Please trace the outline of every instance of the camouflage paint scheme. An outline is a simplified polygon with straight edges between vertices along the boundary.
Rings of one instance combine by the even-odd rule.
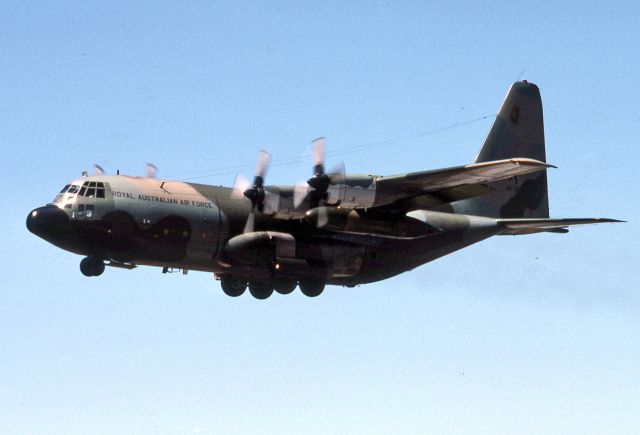
[[[253,204],[248,199],[235,197],[231,188],[131,176],[85,176],[74,181],[48,205],[32,211],[26,220],[29,230],[58,247],[88,257],[98,269],[89,274],[100,275],[105,261],[110,266],[130,268],[142,265],[213,272],[222,279],[224,291],[237,297],[248,284],[254,296],[262,298],[269,296],[278,283],[285,283],[281,293],[288,293],[298,284],[317,283],[319,291],[302,291],[311,296],[319,294],[326,284],[350,286],[386,279],[495,235],[546,232],[566,232],[569,225],[614,221],[609,219],[549,219],[546,168],[544,136],[540,94],[536,85],[522,81],[512,85],[475,163],[458,167],[393,176],[349,175],[340,182],[329,186],[323,205],[313,207],[309,201],[294,207],[294,186],[267,186],[264,203],[257,212],[254,231],[242,233]],[[239,291],[226,291],[233,279]]]

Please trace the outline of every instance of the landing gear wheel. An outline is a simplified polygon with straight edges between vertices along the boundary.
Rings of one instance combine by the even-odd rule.
[[[91,257],[85,257],[80,263],[80,270],[83,275],[88,277],[97,276],[101,275],[105,269],[105,265],[103,260],[97,258]]]
[[[275,284],[275,291],[279,293],[280,294],[285,295],[289,294],[294,291],[297,286],[297,282],[294,280],[277,280]]]
[[[323,281],[315,279],[306,279],[308,280],[303,280],[299,282],[299,286],[301,291],[305,296],[312,297],[317,297],[323,292],[325,285]]]
[[[235,278],[231,276],[223,276],[221,279],[221,286],[224,293],[229,296],[233,297],[237,297],[242,295],[245,291],[247,287],[247,282]]]
[[[271,296],[274,290],[273,284],[269,283],[249,283],[249,290],[252,296],[257,299],[262,300],[266,299]]]

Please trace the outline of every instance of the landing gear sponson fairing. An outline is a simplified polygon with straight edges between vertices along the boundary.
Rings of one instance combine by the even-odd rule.
[[[86,175],[66,185],[52,203],[34,210],[27,216],[27,226],[30,231],[60,248],[85,256],[79,266],[85,276],[98,276],[109,266],[131,268],[141,265],[157,266],[166,271],[176,269],[214,272],[226,294],[239,297],[248,287],[254,298],[265,299],[275,291],[287,295],[298,286],[306,296],[318,296],[327,284],[349,286],[383,280],[495,235],[547,232],[565,233],[569,225],[616,222],[611,219],[549,219],[546,169],[552,166],[546,163],[541,99],[537,85],[523,81],[513,83],[474,164],[457,167],[392,176],[346,175],[340,170],[326,174],[323,165],[323,139],[314,142],[315,167],[313,176],[302,186],[263,186],[269,155],[262,153],[253,184],[237,182],[233,189],[146,177]]]

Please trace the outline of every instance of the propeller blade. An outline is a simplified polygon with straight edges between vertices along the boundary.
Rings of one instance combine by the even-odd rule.
[[[296,209],[304,202],[308,194],[310,187],[307,182],[302,182],[294,185],[293,200],[293,204]]]
[[[249,213],[243,232],[244,233],[250,233],[254,231],[255,217],[253,210]]]
[[[340,162],[331,169],[328,174],[330,178],[332,184],[337,184],[344,183],[346,177],[345,172],[345,167],[344,162]]]
[[[256,168],[256,172],[255,175],[256,179],[260,178],[264,179],[271,156],[268,152],[262,150],[260,152]]]
[[[96,164],[94,164],[93,169],[94,167],[93,175],[104,175],[105,173],[103,169],[100,165]]]
[[[155,165],[151,163],[147,163],[146,167],[145,176],[148,178],[156,178],[156,177],[158,170],[158,169]]]
[[[324,156],[324,149],[326,138],[324,137],[320,137],[314,140],[313,140],[311,144],[314,161],[315,169],[314,167],[314,172],[316,175],[320,175],[324,172],[323,168]]]
[[[244,198],[244,193],[250,186],[250,181],[240,174],[238,174],[234,180],[233,189],[231,194],[232,198],[237,199]]]
[[[317,223],[317,227],[320,228],[324,227],[328,222],[329,220],[327,207],[326,207],[322,205],[318,208]]]
[[[273,192],[265,191],[265,195],[263,213],[275,213],[280,210],[281,196]]]

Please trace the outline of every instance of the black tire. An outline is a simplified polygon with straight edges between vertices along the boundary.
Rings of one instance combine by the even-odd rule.
[[[323,281],[315,279],[306,279],[308,280],[303,280],[299,282],[299,286],[301,291],[305,296],[312,297],[317,297],[323,292],[325,285]]]
[[[262,300],[266,299],[272,295],[274,290],[273,284],[269,283],[249,283],[249,290],[252,296],[257,299]]]
[[[275,284],[275,291],[283,295],[287,295],[293,292],[297,286],[297,282],[294,280],[278,280]]]
[[[235,278],[230,276],[223,276],[221,279],[221,285],[223,292],[227,295],[231,297],[238,297],[242,295],[245,291],[247,287],[247,282]]]
[[[94,276],[100,276],[105,270],[105,263],[100,259],[95,259],[95,263]]]
[[[80,261],[80,270],[83,275],[88,277],[99,276],[104,272],[105,268],[105,264],[101,259],[89,257],[86,257]]]

